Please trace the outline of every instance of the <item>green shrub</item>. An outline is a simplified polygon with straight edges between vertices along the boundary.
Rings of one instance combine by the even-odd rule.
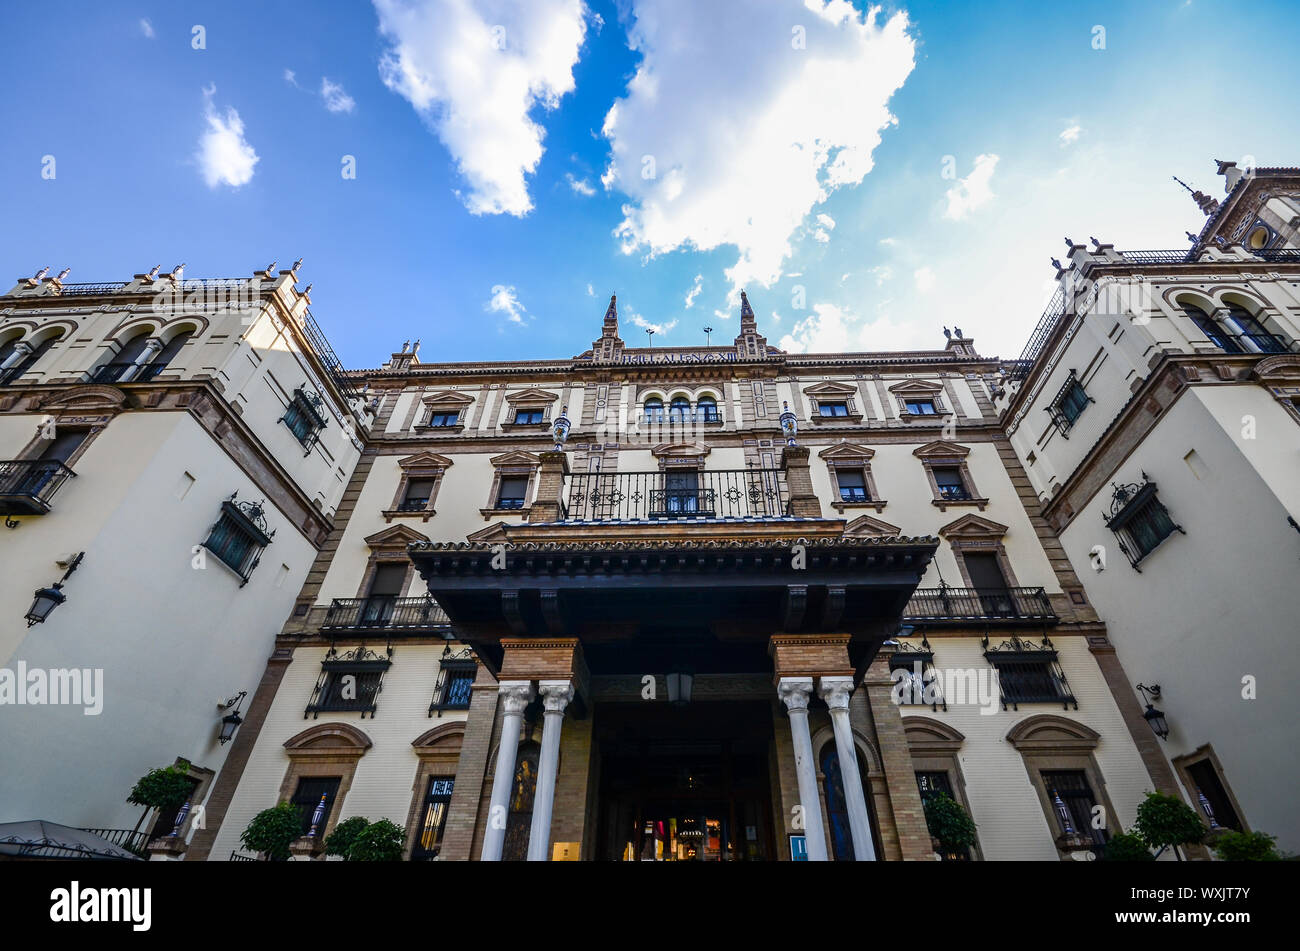
[[[1107,861],[1156,861],[1154,856],[1139,836],[1129,833],[1119,833],[1109,839],[1103,854],[1103,859]]]
[[[945,793],[939,792],[927,798],[924,802],[925,819],[931,836],[938,840],[943,852],[960,852],[974,845],[977,841],[976,825],[961,805]]]
[[[272,860],[283,861],[289,858],[289,845],[302,835],[302,813],[298,806],[285,802],[255,815],[240,837],[242,843],[251,850],[268,855]]]
[[[1244,832],[1228,831],[1216,836],[1211,847],[1219,858],[1225,861],[1278,861],[1282,858],[1275,849],[1276,837],[1260,832]]]
[[[1180,799],[1157,792],[1150,792],[1138,807],[1136,820],[1132,829],[1150,848],[1158,849],[1198,843],[1202,841],[1207,831],[1196,812]]]
[[[405,833],[400,826],[387,819],[381,819],[368,825],[356,838],[346,856],[347,860],[356,862],[369,861],[400,861],[404,845]]]
[[[194,789],[194,784],[188,777],[189,764],[183,761],[173,765],[152,770],[137,781],[126,801],[132,804],[155,808],[162,812],[175,811],[190,797]]]
[[[357,839],[370,825],[368,820],[360,816],[354,816],[339,823],[325,841],[325,854],[339,856],[346,859],[350,850]]]

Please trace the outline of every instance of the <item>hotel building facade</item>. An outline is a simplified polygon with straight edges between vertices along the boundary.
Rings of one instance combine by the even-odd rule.
[[[934,351],[796,355],[768,345],[743,294],[737,336],[725,347],[628,348],[612,298],[591,348],[569,359],[427,364],[406,344],[380,368],[340,373],[288,272],[259,272],[260,317],[208,345],[199,322],[174,355],[194,354],[171,387],[197,387],[252,433],[241,450],[213,430],[185,451],[228,462],[251,481],[225,480],[283,522],[249,582],[206,608],[160,622],[144,607],[158,587],[135,563],[73,595],[93,559],[68,581],[68,601],[7,649],[8,663],[68,667],[92,649],[120,655],[124,679],[142,655],[155,655],[158,695],[103,722],[138,734],[125,765],[120,743],[32,713],[22,741],[0,730],[19,757],[72,735],[83,757],[50,756],[42,774],[0,786],[0,815],[109,827],[134,776],[177,755],[209,773],[193,799],[204,815],[152,851],[189,860],[247,859],[239,834],[259,811],[289,800],[303,810],[296,858],[320,858],[330,830],[352,815],[397,822],[410,860],[1062,860],[1096,858],[1152,789],[1184,798],[1214,826],[1263,829],[1293,848],[1300,830],[1277,799],[1289,786],[1277,754],[1298,711],[1282,685],[1293,660],[1295,531],[1300,310],[1295,169],[1234,176],[1191,251],[1123,253],[1071,244],[1056,299],[1019,361],[985,357],[956,329]],[[29,437],[54,393],[121,401],[104,434],[168,410],[188,428],[197,410],[135,378],[88,384],[131,328],[114,312],[76,354],[23,367],[27,388],[0,403],[13,419],[15,460],[40,458]],[[115,456],[88,469],[140,496],[122,517],[144,535],[183,535],[184,605],[208,576],[190,568],[191,548],[225,550],[205,526],[149,511],[195,463],[157,452],[147,485]],[[69,294],[43,280],[21,284],[0,305],[0,342],[36,340],[67,308]],[[975,819],[978,843],[938,857],[922,802],[942,791]],[[248,692],[232,743],[222,747],[206,692]],[[77,478],[13,538],[43,533],[84,475],[70,456]],[[1146,705],[1157,684],[1169,735],[1157,738]],[[36,562],[11,591],[16,601],[47,580]],[[272,384],[259,382],[254,357],[286,361]],[[45,563],[82,542],[52,531]],[[196,694],[209,703],[188,720],[170,711]],[[1243,444],[1236,415],[1253,416],[1259,441]],[[110,309],[130,291],[112,287],[93,303]],[[224,616],[246,594],[254,615]],[[104,794],[67,785],[91,774]],[[166,353],[172,329],[148,327]]]

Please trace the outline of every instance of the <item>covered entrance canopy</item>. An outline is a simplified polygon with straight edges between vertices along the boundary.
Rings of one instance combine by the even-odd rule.
[[[773,535],[734,537],[683,535],[673,538],[631,538],[627,529],[588,530],[583,537],[555,538],[550,526],[502,527],[501,542],[414,543],[408,551],[434,597],[447,613],[459,639],[471,645],[494,673],[501,667],[503,638],[572,636],[580,639],[592,674],[636,672],[656,662],[677,636],[708,641],[711,646],[697,660],[717,672],[755,672],[772,669],[766,653],[772,633],[848,633],[850,661],[860,669],[896,628],[897,621],[939,544],[934,538]]]

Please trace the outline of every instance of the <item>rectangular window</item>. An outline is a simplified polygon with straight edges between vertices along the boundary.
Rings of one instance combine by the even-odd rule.
[[[907,678],[894,681],[901,689],[897,695],[902,704],[931,706],[936,711],[941,703],[946,712],[946,701],[942,696],[933,665],[933,651],[927,650],[900,650],[891,656],[889,662],[891,679],[899,676],[895,672],[901,670],[906,672]]]
[[[1207,822],[1213,820],[1212,824],[1238,831],[1244,831],[1240,819],[1232,805],[1230,797],[1212,761],[1208,759],[1203,759],[1186,767],[1186,771],[1195,786],[1193,793],[1204,797],[1205,801],[1198,804]]]
[[[382,564],[377,567],[371,583],[369,591],[359,619],[362,625],[373,626],[383,626],[391,620],[395,609],[397,600],[405,584],[407,573],[407,564]]]
[[[300,387],[295,389],[293,398],[281,419],[299,442],[310,450],[317,440],[320,432],[326,424],[323,403],[319,396]]]
[[[411,857],[413,861],[422,861],[434,859],[439,853],[444,833],[450,801],[454,788],[454,778],[446,777],[431,777],[425,796],[416,840]]]
[[[932,471],[940,499],[951,501],[958,500],[969,500],[971,496],[963,480],[960,469],[952,467],[935,467]]]
[[[514,422],[516,425],[527,424],[539,424],[543,422],[544,411],[541,409],[521,409],[516,411]]]
[[[258,524],[262,517],[262,510],[260,506],[244,503],[237,505],[229,499],[222,503],[222,514],[202,546],[239,575],[245,584],[259,561],[261,552],[271,539],[263,530],[264,522]]]
[[[996,648],[985,650],[985,658],[997,671],[1003,707],[1018,709],[1018,703],[1061,703],[1067,710],[1072,703],[1076,710],[1078,705],[1059,665],[1057,654],[1045,637],[1043,646],[1039,647],[1015,637]]]
[[[840,498],[844,501],[855,502],[868,501],[869,497],[867,491],[864,472],[860,469],[837,468],[835,477],[839,487]]]
[[[453,427],[457,425],[459,418],[459,412],[445,412],[435,411],[430,415],[428,425],[431,427]]]
[[[1112,511],[1119,510],[1107,520],[1107,526],[1116,534],[1121,548],[1135,567],[1165,539],[1175,531],[1182,531],[1181,527],[1174,523],[1167,510],[1157,497],[1155,482],[1145,482],[1141,485],[1128,485],[1117,487],[1112,502]]]
[[[907,413],[914,415],[935,415],[937,412],[933,399],[909,399],[905,401],[905,406]]]
[[[500,481],[497,503],[496,508],[501,509],[523,509],[529,480],[527,476],[503,476]]]
[[[819,415],[825,417],[846,417],[849,415],[848,406],[846,401],[818,401]]]
[[[994,552],[962,552],[962,559],[971,584],[979,601],[982,615],[986,617],[1015,617],[1018,613],[998,557]]]
[[[304,777],[299,779],[297,787],[289,802],[300,811],[302,835],[308,835],[314,829],[317,837],[323,837],[335,804],[339,787],[341,782],[341,777]]]
[[[378,693],[381,689],[383,670],[350,669],[345,666],[337,666],[325,671],[317,700],[309,708],[308,712],[374,712]]]
[[[407,484],[405,493],[398,509],[400,511],[423,511],[427,509],[436,483],[436,479],[410,479]]]
[[[440,684],[434,703],[430,706],[430,712],[444,710],[468,709],[472,696],[472,688],[477,672],[477,666],[473,660],[464,660],[454,659],[441,661]]]
[[[1072,380],[1068,386],[1059,403],[1059,411],[1068,424],[1073,424],[1082,413],[1089,403],[1089,399],[1083,387],[1078,380]]]
[[[1090,786],[1085,770],[1042,770],[1041,777],[1055,816],[1059,832],[1063,835],[1075,835],[1092,841],[1092,849],[1100,859],[1108,841],[1109,836],[1105,828],[1095,828],[1094,817],[1098,803]]]

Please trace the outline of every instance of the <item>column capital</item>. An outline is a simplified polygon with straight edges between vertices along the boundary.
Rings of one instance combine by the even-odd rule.
[[[35,350],[34,346],[26,341],[20,341],[15,344],[15,352],[20,353],[24,356],[31,355]]]
[[[810,699],[813,692],[813,681],[811,677],[791,677],[779,679],[777,686],[778,695],[789,711],[807,711]]]
[[[505,681],[498,684],[498,694],[501,699],[505,714],[510,715],[520,715],[536,695],[531,682],[527,681]]]
[[[819,694],[833,713],[839,711],[847,712],[851,695],[854,690],[853,678],[848,676],[824,676],[819,679]]]
[[[557,680],[555,681],[539,681],[538,687],[543,699],[544,713],[563,713],[575,695],[575,689],[571,680]]]

